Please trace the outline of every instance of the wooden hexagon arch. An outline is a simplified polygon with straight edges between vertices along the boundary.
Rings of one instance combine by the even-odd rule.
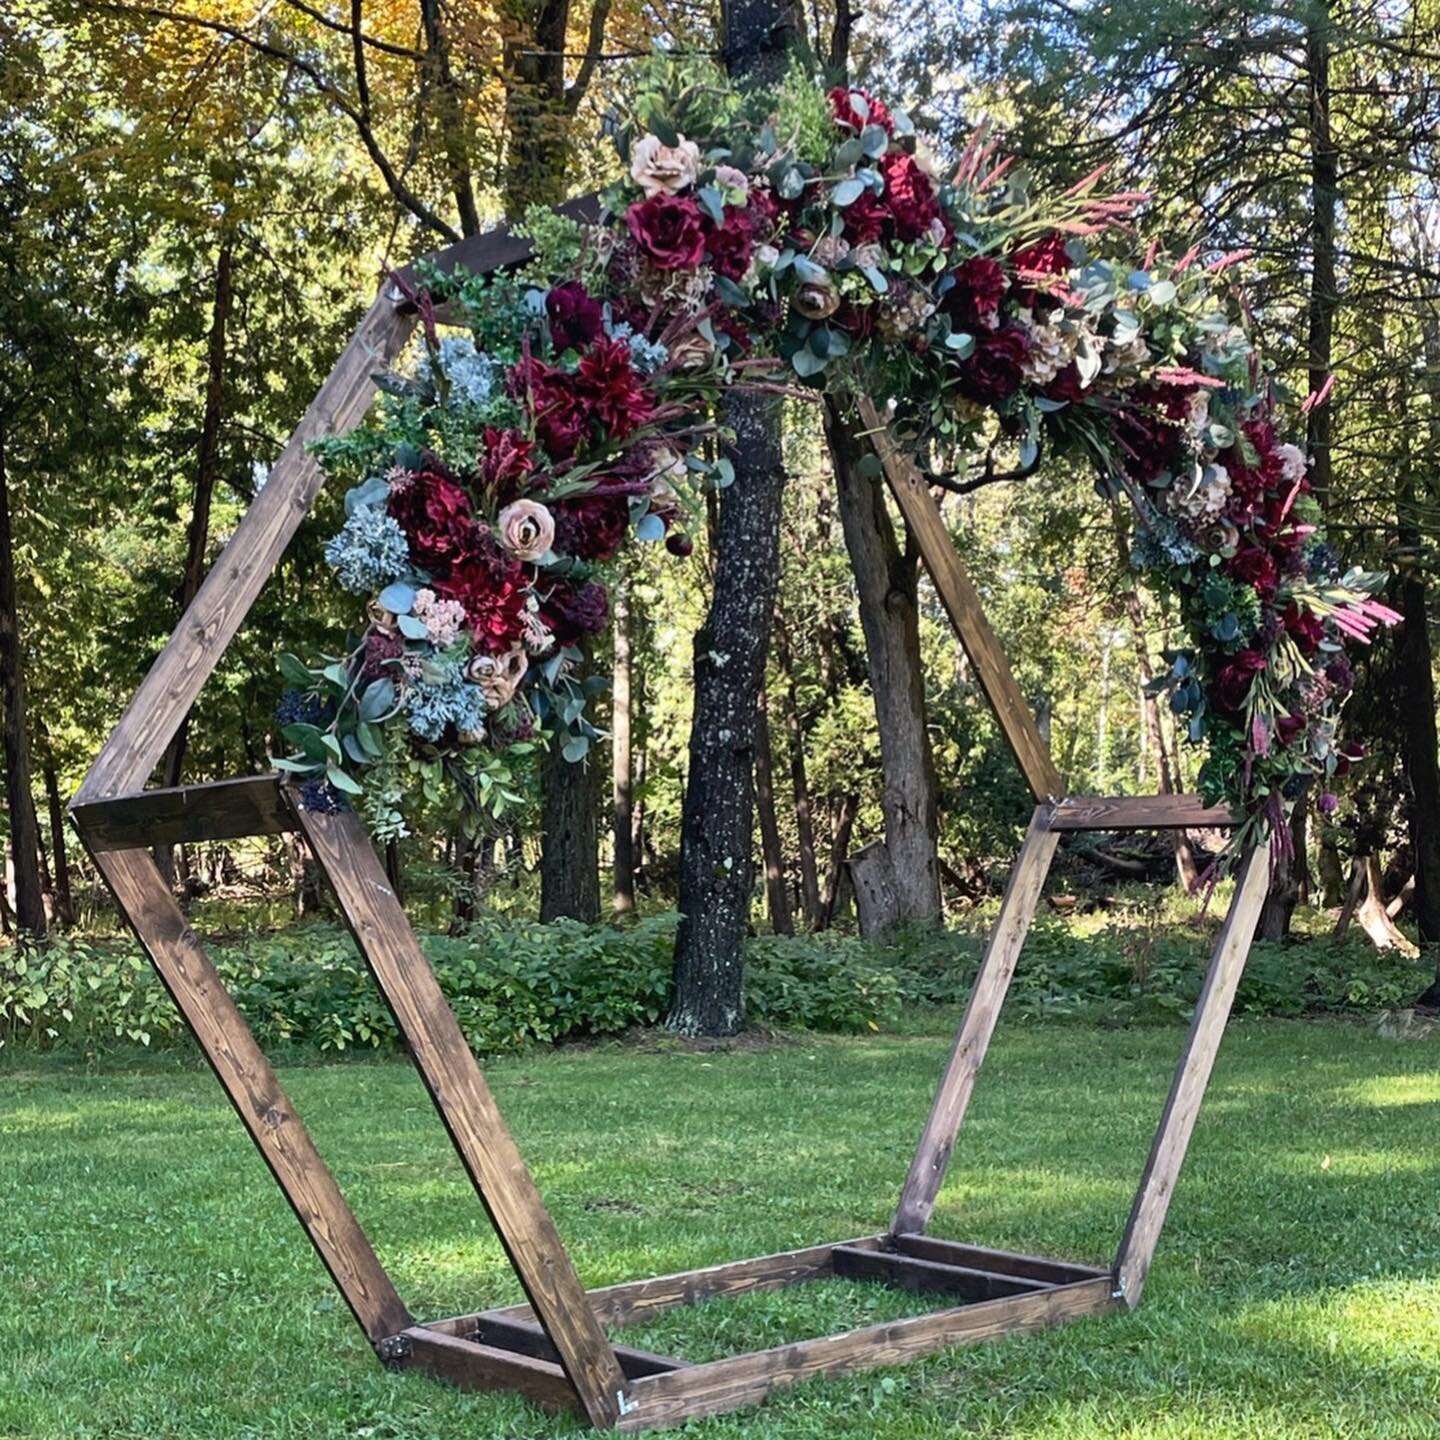
[[[898,507],[1037,803],[889,1232],[586,1292],[357,815],[307,813],[277,774],[171,789],[144,786],[324,482],[308,442],[359,423],[374,393],[373,377],[402,351],[416,320],[399,287],[386,285],[356,331],[213,569],[86,776],[70,807],[81,838],[352,1313],[385,1364],[423,1369],[466,1388],[515,1390],[547,1408],[578,1411],[595,1426],[638,1432],[755,1403],[791,1381],[894,1364],[944,1347],[1026,1332],[1138,1302],[1236,990],[1269,878],[1267,852],[1246,855],[1113,1267],[1102,1269],[934,1239],[925,1233],[973,1087],[1061,834],[1067,831],[1168,829],[1233,824],[1229,811],[1209,809],[1196,797],[1069,797],[923,478],[895,445],[871,400],[858,406]],[[411,1317],[157,867],[150,846],[299,831],[308,843],[391,1010],[440,1116],[528,1297],[528,1304],[424,1323]],[[698,1365],[613,1344],[606,1332],[668,1307],[830,1275],[866,1278],[901,1288],[952,1293],[955,1308]],[[435,262],[483,273],[523,261],[529,245],[502,227],[440,252]],[[565,206],[572,215],[593,216],[593,199]]]

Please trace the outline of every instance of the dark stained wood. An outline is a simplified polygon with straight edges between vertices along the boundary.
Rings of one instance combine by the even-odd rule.
[[[1268,845],[1248,852],[1237,875],[1232,903],[1217,940],[1183,1051],[1116,1258],[1115,1272],[1126,1304],[1133,1307],[1138,1302],[1192,1134],[1268,888],[1270,871]]]
[[[421,1369],[466,1391],[516,1391],[545,1410],[557,1413],[575,1413],[584,1418],[586,1413],[571,1382],[560,1365],[419,1326],[407,1329],[402,1337],[409,1350],[396,1361],[397,1367]]]
[[[374,394],[373,373],[383,370],[401,350],[416,324],[413,315],[402,315],[384,295],[373,304],[305,414],[196,597],[152,667],[82,783],[74,803],[85,804],[142,790],[321,488],[324,476],[308,447],[314,439],[358,424]]]
[[[840,1278],[875,1279],[892,1288],[923,1292],[952,1292],[972,1301],[985,1301],[1008,1295],[1027,1293],[1051,1287],[1044,1282],[887,1251],[870,1251],[837,1246],[832,1253],[833,1273]]]
[[[636,1432],[676,1425],[686,1420],[722,1413],[760,1402],[775,1391],[810,1377],[840,1375],[901,1364],[952,1345],[979,1343],[1024,1334],[1113,1309],[1117,1304],[1108,1278],[1099,1278],[943,1311],[694,1366],[678,1371],[637,1380],[632,1385],[632,1407],[619,1421],[619,1430]]]
[[[97,852],[93,859],[255,1144],[363,1331],[375,1346],[412,1324],[411,1318],[245,1022],[165,884],[151,852],[138,850]]]
[[[509,224],[501,224],[494,228],[476,233],[426,257],[424,264],[446,274],[461,270],[474,274],[485,274],[521,265],[531,257],[532,247],[530,240],[516,235]],[[560,214],[583,223],[597,223],[603,209],[598,193],[573,198],[557,207]],[[415,264],[403,268],[397,274],[405,287],[419,288],[422,283]],[[402,291],[398,286],[389,292],[393,301],[399,299]],[[401,309],[411,308],[402,303]]]
[[[539,1323],[488,1313],[482,1313],[465,1322],[462,1328],[456,1328],[456,1321],[445,1320],[425,1327],[460,1336],[497,1348],[513,1351],[558,1364],[558,1353]],[[614,1349],[623,1373],[630,1378],[684,1368],[688,1361],[617,1344]]]
[[[600,1288],[587,1292],[588,1303],[602,1324],[617,1328],[641,1322],[664,1310],[746,1292],[775,1289],[830,1275],[833,1244],[826,1244]],[[519,1305],[484,1313],[499,1318],[534,1319],[534,1312],[529,1306]],[[884,1237],[875,1234],[842,1242],[851,1248],[879,1248]],[[484,1317],[477,1316],[442,1322],[448,1327]]]
[[[88,848],[93,852],[131,848],[146,845],[169,845],[284,833],[295,829],[293,817],[281,797],[277,773],[164,789],[156,789],[87,804],[72,805],[71,814]]]
[[[1041,806],[1035,811],[1010,876],[995,927],[992,931],[949,1059],[910,1168],[891,1227],[895,1235],[926,1230],[983,1060],[1058,843],[1058,835],[1048,828],[1049,806]]]
[[[1062,831],[1122,831],[1176,829],[1230,828],[1242,822],[1228,806],[1207,806],[1198,794],[1114,797],[1068,797],[1055,806],[1051,818],[1051,828]]]
[[[958,554],[937,504],[913,463],[898,449],[877,407],[867,395],[857,398],[858,409],[911,536],[917,544],[929,575],[990,703],[1006,739],[1037,801],[1056,800],[1064,794],[1064,785],[1032,713]]]
[[[1103,1267],[1084,1265],[971,1245],[918,1234],[901,1234],[893,1237],[893,1247],[898,1252],[948,1264],[966,1266],[1055,1285],[1067,1284],[1086,1279],[1108,1277],[1111,1272]]]
[[[589,1305],[561,1239],[459,1026],[418,943],[358,815],[349,810],[327,815],[304,810],[287,788],[296,821],[335,894],[348,925],[391,1010],[439,1114],[514,1267],[538,1319],[550,1337],[593,1425],[614,1424],[626,1383],[613,1350]]]

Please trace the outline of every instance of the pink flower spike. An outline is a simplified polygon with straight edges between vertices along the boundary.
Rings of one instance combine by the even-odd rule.
[[[1180,385],[1190,385],[1223,390],[1225,382],[1219,378],[1207,376],[1187,367],[1157,367],[1153,373],[1155,378],[1165,383]]]
[[[985,189],[993,188],[1014,162],[1016,157],[1012,155],[1008,155],[982,180],[980,188]]]
[[[1278,520],[1282,520],[1289,514],[1290,510],[1299,494],[1303,480],[1297,480],[1285,500],[1279,513]],[[1313,526],[1309,528],[1313,530]]]
[[[1324,405],[1332,392],[1336,376],[1331,372],[1318,390],[1311,392],[1302,403],[1300,407],[1300,414],[1307,414],[1313,409]]]
[[[1176,264],[1172,273],[1176,275],[1182,273],[1193,263],[1200,253],[1200,246],[1197,244],[1190,247]],[[1145,268],[1149,268],[1147,263]]]
[[[1251,744],[1255,754],[1262,758],[1268,757],[1270,750],[1270,737],[1269,730],[1262,716],[1257,713],[1253,718],[1251,730]]]
[[[1225,253],[1205,267],[1208,272],[1217,274],[1227,268],[1248,258],[1254,252],[1249,247]]]
[[[1381,602],[1372,598],[1368,598],[1360,602],[1360,608],[1378,621],[1387,625],[1403,624],[1404,616]]]
[[[1142,269],[1148,271],[1154,263],[1158,253],[1158,240],[1152,239],[1147,248],[1142,264]]]
[[[1069,189],[1064,192],[1064,198],[1073,198],[1082,195],[1096,183],[1106,172],[1110,167],[1110,162],[1105,162]]]

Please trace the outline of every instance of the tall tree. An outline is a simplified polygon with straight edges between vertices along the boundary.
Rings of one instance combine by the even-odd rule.
[[[753,753],[755,728],[779,575],[779,526],[784,477],[779,400],[767,394],[732,394],[726,401],[725,421],[733,436],[722,449],[734,468],[734,481],[723,493],[714,535],[715,573],[711,607],[694,641],[694,703],[682,821],[679,928],[675,956],[675,995],[667,1023],[682,1034],[724,1036],[743,1027],[743,946],[754,880],[753,826],[754,822]],[[722,0],[722,51],[727,68],[736,78],[761,83],[781,77],[792,47],[804,36],[804,17],[796,0]]]

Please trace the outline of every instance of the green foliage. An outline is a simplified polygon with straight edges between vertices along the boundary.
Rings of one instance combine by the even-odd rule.
[[[676,916],[666,912],[619,926],[484,917],[457,936],[426,934],[423,946],[474,1050],[491,1055],[570,1038],[611,1034],[659,1023],[668,1006]],[[919,929],[880,944],[841,934],[756,937],[748,943],[746,1013],[754,1024],[828,1032],[865,1032],[893,1026],[908,1009],[963,1004],[979,963],[980,939],[964,932]],[[1027,939],[1007,1003],[1007,1013],[1026,1018],[1102,1019],[1110,1023],[1161,1021],[1186,1017],[1198,997],[1210,936],[1189,927],[1156,924],[1155,913],[1127,909],[1110,918],[1041,916]],[[394,1023],[351,940],[333,926],[315,925],[218,944],[211,952],[222,978],[262,1042],[336,1051],[393,1048],[397,1039]],[[172,1039],[182,1032],[179,1019],[148,965],[129,944],[58,940],[40,949],[0,952],[0,1043],[104,1045]],[[1353,1014],[1405,1006],[1429,980],[1424,962],[1376,954],[1363,938],[1347,944],[1255,945],[1237,996],[1236,1013],[1259,1016]]]

